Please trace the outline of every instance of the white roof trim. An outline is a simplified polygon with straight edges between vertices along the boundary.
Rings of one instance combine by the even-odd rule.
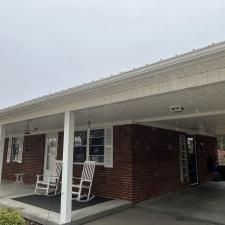
[[[162,70],[168,67],[175,66],[184,62],[202,57],[225,50],[225,42],[220,42],[222,43],[215,44],[196,50],[177,56],[148,65],[122,73],[99,80],[86,84],[81,85],[77,87],[72,88],[51,94],[40,97],[17,105],[0,110],[0,115],[4,113],[9,113],[18,110],[26,109],[27,107],[31,107],[34,105],[47,102],[47,101],[56,99],[60,97],[66,96],[72,94],[79,93],[87,91],[91,89],[98,88],[105,85],[109,85],[117,81],[125,80],[139,75],[144,73],[151,72],[158,70]]]

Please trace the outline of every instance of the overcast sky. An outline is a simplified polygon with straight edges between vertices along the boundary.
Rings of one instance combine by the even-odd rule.
[[[96,79],[157,61],[161,58],[166,58],[197,48],[206,46],[211,43],[225,41],[225,0],[220,0],[0,0],[0,109],[26,100]]]

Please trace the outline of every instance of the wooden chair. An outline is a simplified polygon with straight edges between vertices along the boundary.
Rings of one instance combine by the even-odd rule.
[[[53,195],[56,195],[57,193],[58,187],[60,180],[62,169],[62,161],[57,160],[53,162],[52,165],[49,176],[43,175],[37,175],[37,180],[35,190],[35,194]],[[38,190],[44,190],[44,193],[38,193]],[[54,194],[51,194],[52,193]]]
[[[76,197],[71,199],[81,202],[86,202],[91,200],[96,196],[90,196],[94,175],[96,163],[95,161],[85,161],[83,167],[81,178],[79,178],[73,177],[73,181],[78,180],[79,180],[79,183],[77,184],[72,183],[72,193],[73,197],[75,195]]]

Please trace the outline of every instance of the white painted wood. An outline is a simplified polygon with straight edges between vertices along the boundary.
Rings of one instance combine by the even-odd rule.
[[[51,165],[51,167],[49,175],[37,175],[37,178],[35,190],[35,194],[44,194],[49,196],[53,196],[57,194],[61,175],[62,167],[62,161],[59,160],[55,160]],[[37,193],[40,191],[44,191],[44,193]]]
[[[72,111],[90,108],[95,107],[132,100],[149,96],[153,96],[161,94],[168,93],[175,91],[183,90],[191,88],[198,87],[202,85],[207,85],[214,84],[218,82],[225,82],[225,68],[216,70],[199,74],[200,73],[193,73],[193,75],[188,74],[188,75],[180,77],[172,76],[168,76],[167,79],[162,81],[158,78],[158,82],[150,82],[142,84],[142,86],[136,88],[131,86],[132,87],[124,89],[124,84],[122,84],[120,91],[116,90],[109,93],[99,94],[99,95],[95,93],[94,97],[89,97],[90,93],[83,94],[83,97],[77,99],[73,96],[68,96],[67,102],[54,100],[54,107],[49,108],[47,103],[45,106],[36,109],[32,108],[31,112],[25,110],[24,113],[20,113],[13,112],[13,116],[7,115],[3,117],[0,113],[0,120],[1,124],[13,123],[14,122],[37,118],[45,116],[57,114],[61,113],[65,111]],[[158,76],[160,77],[160,73]],[[92,93],[94,92],[92,89]],[[101,93],[100,91],[97,93]]]
[[[8,141],[8,145],[7,154],[7,163],[10,163],[11,162],[11,158],[12,146],[12,138],[10,137]]]
[[[147,118],[138,120],[134,120],[133,123],[137,123],[150,122],[157,122],[170,120],[183,119],[195,118],[208,116],[212,116],[221,115],[225,114],[225,110],[217,110],[219,111],[203,112],[199,113],[195,113],[185,114],[187,113],[181,114],[174,114],[170,116],[160,117]]]
[[[95,161],[85,161],[83,167],[81,178],[79,178],[73,177],[74,184],[73,182],[72,187],[73,200],[75,200],[81,202],[87,202],[93,199],[96,196],[91,196],[91,192],[93,181],[95,171],[96,163]]]
[[[21,137],[20,140],[19,150],[18,155],[18,163],[22,163],[23,153],[24,138],[25,137]]]
[[[87,138],[86,153],[86,161],[87,161],[91,160],[89,159],[90,151],[90,134],[91,130],[89,127],[87,130]]]
[[[58,98],[62,98],[69,95],[73,93],[76,95],[83,91],[87,91],[91,89],[95,88],[99,89],[99,87],[106,86],[113,83],[118,82],[122,83],[125,79],[126,84],[130,78],[131,79],[138,77],[142,78],[150,73],[150,77],[156,74],[163,73],[167,75],[165,76],[171,75],[171,70],[180,69],[185,66],[190,66],[189,71],[197,63],[200,65],[202,62],[204,65],[204,61],[211,59],[217,59],[224,56],[224,43],[219,44],[208,47],[195,51],[190,52],[182,55],[170,58],[171,59],[164,60],[129,71],[119,74],[115,76],[109,77],[105,79],[99,80],[96,82],[91,82],[87,85],[82,85],[78,87],[68,89],[57,93],[32,100],[16,106],[11,107],[7,109],[1,110],[0,113],[7,113],[14,110],[21,109],[21,108],[26,109],[35,104],[45,103],[50,100],[54,100]]]
[[[105,140],[104,157],[104,167],[109,168],[113,168],[113,127],[109,127],[105,128]]]
[[[0,183],[1,185],[2,177],[2,171],[3,163],[4,151],[5,135],[5,127],[2,125],[0,125]]]
[[[74,112],[68,111],[66,113],[65,111],[64,126],[64,135],[63,156],[63,160],[62,181],[62,186],[61,201],[60,222],[61,223],[63,224],[71,222],[71,213],[72,207],[71,209],[72,199],[72,184],[73,164],[73,156],[74,136],[74,131],[75,117]]]

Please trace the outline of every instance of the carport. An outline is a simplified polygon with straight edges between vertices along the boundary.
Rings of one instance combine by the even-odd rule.
[[[147,201],[137,204],[137,207],[143,209],[164,214],[173,216],[178,219],[182,220],[198,220],[201,222],[206,222],[214,224],[225,224],[225,213],[224,215],[225,207],[224,203],[225,199],[225,182],[221,181],[222,182],[211,182],[197,186],[175,193],[169,194]]]
[[[35,146],[40,142],[44,143],[46,135],[52,132],[56,135],[55,140],[59,140],[60,152],[63,163],[61,204],[60,218],[62,224],[71,222],[72,177],[77,168],[73,160],[74,152],[74,132],[79,131],[85,131],[90,139],[91,128],[103,130],[103,134],[100,138],[104,137],[107,142],[102,141],[103,153],[99,154],[104,160],[99,171],[99,175],[97,191],[101,194],[116,198],[121,198],[135,202],[164,193],[182,189],[188,186],[185,182],[180,182],[179,174],[184,168],[179,169],[179,150],[178,136],[185,135],[190,143],[194,159],[193,178],[188,184],[199,184],[199,166],[196,157],[195,138],[201,136],[197,143],[202,149],[201,156],[206,155],[207,145],[211,144],[210,149],[214,155],[216,148],[216,135],[225,133],[225,43],[221,43],[191,52],[107,78],[29,101],[0,111],[0,179],[3,166],[4,177],[10,170],[10,157],[4,165],[4,151],[13,149],[5,147],[5,140],[26,133],[27,128],[30,134],[25,139],[39,138]],[[24,154],[34,151],[32,140],[30,146],[24,150]],[[207,159],[203,158],[202,167],[205,174]],[[42,170],[43,156],[38,162],[37,167]],[[39,146],[39,152],[48,152],[43,146]],[[210,180],[209,173],[202,183]],[[32,121],[32,127],[27,127],[28,121]],[[87,153],[85,159],[90,159]],[[86,143],[85,148],[89,150]]]
[[[215,183],[211,182],[206,184],[195,186],[181,191],[160,196],[160,197],[137,204],[133,207],[107,217],[89,223],[86,225],[105,225],[103,224],[112,225],[116,224],[121,225],[147,225],[149,224],[160,225],[225,225],[225,215],[224,213],[225,209],[224,203],[225,199],[225,182],[219,182]]]

